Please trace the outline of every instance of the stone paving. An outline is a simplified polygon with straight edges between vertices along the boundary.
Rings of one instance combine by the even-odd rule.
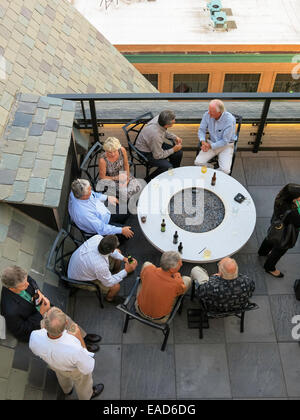
[[[281,259],[277,267],[285,273],[284,279],[275,279],[265,273],[262,267],[264,259],[257,256],[257,250],[265,234],[272,211],[274,196],[286,182],[300,182],[300,152],[279,152],[273,151],[256,154],[249,152],[239,152],[236,159],[233,176],[246,187],[253,197],[257,210],[257,222],[255,230],[249,241],[235,257],[242,272],[252,277],[257,285],[253,299],[261,308],[246,315],[244,334],[240,334],[237,319],[231,318],[211,321],[209,330],[204,330],[204,339],[200,342],[197,330],[187,328],[187,308],[198,307],[186,297],[182,315],[176,315],[165,353],[160,351],[162,333],[130,320],[127,334],[122,335],[123,315],[108,303],[102,310],[94,293],[80,291],[74,298],[68,298],[68,293],[55,276],[45,270],[46,258],[56,233],[38,224],[29,224],[30,219],[8,205],[2,205],[0,238],[1,269],[14,260],[28,270],[51,301],[69,312],[80,325],[90,332],[100,333],[103,338],[100,351],[96,355],[95,382],[103,382],[105,386],[104,393],[98,398],[111,400],[168,399],[300,399],[300,347],[290,334],[294,326],[291,322],[293,316],[300,313],[300,303],[294,298],[293,281],[300,276],[300,242]],[[64,399],[54,375],[43,362],[31,354],[26,344],[17,342],[9,334],[6,341],[0,340],[0,399]],[[132,254],[139,262],[138,272],[143,262],[148,259],[158,265],[160,254],[146,240],[140,230],[135,216],[131,216],[129,222],[135,232],[135,238],[127,242],[122,248],[125,255]],[[133,273],[121,283],[121,294],[127,295],[136,277]],[[195,154],[184,152],[184,165],[191,165]],[[210,274],[217,271],[216,263],[205,266]],[[192,264],[184,264],[182,274],[188,274]],[[77,399],[74,392],[68,399]]]

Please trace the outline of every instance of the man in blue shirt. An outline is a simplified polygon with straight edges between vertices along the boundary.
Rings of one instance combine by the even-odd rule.
[[[201,151],[197,156],[194,164],[198,166],[204,165],[211,160],[214,156],[218,155],[219,169],[225,173],[230,174],[231,165],[234,148],[235,134],[235,129],[236,121],[234,116],[230,113],[226,111],[223,102],[219,100],[212,100],[209,105],[209,110],[204,114],[198,132],[198,137],[201,143]],[[210,140],[206,141],[206,132],[209,131]]]
[[[117,204],[118,200],[114,197],[109,197],[106,195],[92,191],[90,184],[86,179],[77,179],[72,182],[68,209],[72,220],[78,227],[80,229],[87,233],[93,234],[108,235],[121,234],[130,239],[134,234],[130,226],[123,226],[128,217],[128,213],[124,214],[112,214],[104,204],[107,199],[112,204]]]

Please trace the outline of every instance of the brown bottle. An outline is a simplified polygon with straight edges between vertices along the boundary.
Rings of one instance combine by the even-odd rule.
[[[216,172],[214,172],[211,182],[211,185],[214,186],[215,186],[216,182]]]
[[[173,236],[173,244],[177,244],[178,242],[178,234],[176,230],[175,233]]]
[[[181,253],[182,253],[183,247],[182,243],[181,241],[178,247],[178,252]]]
[[[40,297],[38,293],[38,289],[35,289],[35,292],[33,296],[32,297],[32,301],[35,306],[38,306],[42,304],[43,299],[40,299]]]

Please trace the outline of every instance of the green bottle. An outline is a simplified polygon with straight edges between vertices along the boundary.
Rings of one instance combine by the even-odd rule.
[[[165,232],[166,228],[165,218],[164,220],[163,218],[161,225],[161,232]]]

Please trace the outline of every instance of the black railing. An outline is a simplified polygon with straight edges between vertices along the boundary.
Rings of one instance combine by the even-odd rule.
[[[99,141],[98,124],[104,122],[97,114],[96,106],[95,102],[106,101],[174,101],[208,101],[214,99],[219,99],[225,101],[240,101],[244,102],[253,101],[264,101],[262,108],[260,117],[253,117],[245,118],[243,115],[243,122],[258,125],[255,141],[253,141],[253,153],[258,152],[266,123],[300,123],[300,93],[200,93],[118,93],[102,94],[51,94],[47,96],[80,102],[82,114],[81,125],[86,128],[92,128],[95,142]],[[294,115],[282,116],[273,118],[268,116],[272,101],[288,101],[299,101],[299,107]],[[184,118],[175,118],[178,123],[190,123],[199,122],[199,118],[186,117]],[[137,116],[132,114],[129,118],[105,119],[105,122],[109,122],[125,123]],[[89,116],[88,116],[84,105],[85,101],[89,103]]]

